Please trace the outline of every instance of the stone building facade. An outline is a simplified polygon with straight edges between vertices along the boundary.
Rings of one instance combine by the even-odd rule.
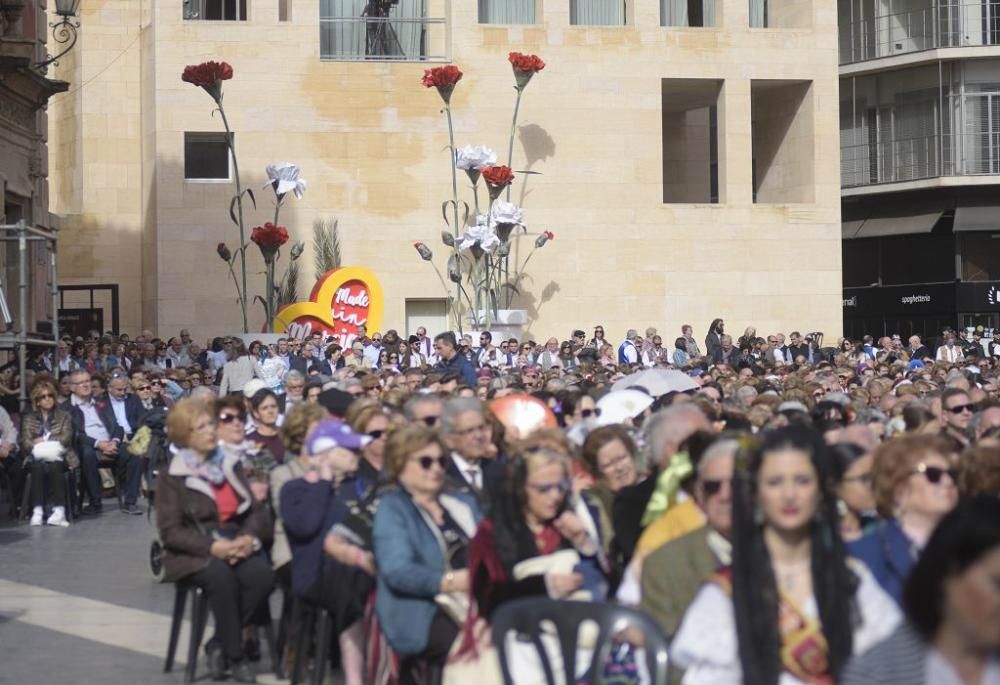
[[[299,292],[307,294],[312,284],[310,240],[315,219],[338,220],[345,264],[370,268],[382,281],[386,306],[382,328],[407,329],[442,317],[444,293],[435,273],[413,251],[414,241],[427,242],[443,270],[441,202],[451,197],[446,125],[437,93],[420,86],[423,69],[452,62],[466,74],[453,96],[456,144],[486,144],[505,159],[514,93],[508,51],[536,53],[548,64],[525,91],[513,153],[513,169],[538,172],[518,175],[512,199],[523,206],[529,231],[551,230],[556,238],[533,256],[523,294],[514,304],[528,311],[528,333],[567,336],[574,327],[603,324],[610,339],[621,340],[626,328],[656,325],[669,341],[685,322],[702,334],[711,318],[724,317],[731,331],[753,324],[761,331],[821,330],[834,337],[841,329],[837,7],[833,0],[406,0],[384,4],[392,33],[382,32],[375,0],[89,0],[82,9],[86,30],[73,57],[59,68],[87,85],[52,107],[53,206],[63,219],[61,283],[119,285],[122,331],[154,328],[165,335],[187,326],[200,337],[239,329],[240,317],[228,271],[215,252],[217,242],[237,243],[229,212],[232,183],[209,167],[221,124],[206,94],[179,79],[185,65],[218,59],[232,64],[236,76],[224,86],[244,184],[259,191],[250,226],[270,220],[273,209],[263,170],[268,163],[293,161],[310,184],[305,196],[284,208],[281,222],[307,243]],[[250,246],[251,292],[263,288],[263,260]],[[191,178],[199,164],[220,178]],[[251,312],[258,329],[263,318],[259,307]]]

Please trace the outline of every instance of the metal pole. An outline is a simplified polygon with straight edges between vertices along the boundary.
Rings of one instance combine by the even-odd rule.
[[[51,288],[50,292],[52,299],[52,325],[53,339],[57,346],[59,339],[59,326],[58,321],[59,299],[60,295],[57,282],[57,267],[56,241],[54,238],[50,244],[50,250],[49,279]],[[60,368],[56,360],[57,355],[53,349],[53,375],[58,386]]]
[[[26,233],[23,219],[18,225],[18,235],[20,239],[18,244],[19,254],[19,271],[18,278],[19,300],[19,312],[18,316],[19,324],[18,338],[19,370],[20,377],[19,390],[20,405],[23,412],[27,407],[27,385],[26,378],[27,360],[27,348],[26,337],[28,329],[28,291],[27,276],[28,266]]]

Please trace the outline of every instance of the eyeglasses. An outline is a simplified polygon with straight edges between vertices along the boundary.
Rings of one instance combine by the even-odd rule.
[[[54,395],[50,393],[46,393],[39,395],[37,399],[40,401],[40,400],[49,399],[55,399],[55,395]]]
[[[592,416],[599,417],[601,416],[601,408],[596,408],[592,410],[588,409],[581,410],[581,418],[588,418]]]
[[[972,413],[974,408],[974,404],[969,403],[947,408],[947,411],[955,415],[957,415],[965,411]]]
[[[446,470],[446,466],[447,462],[446,457],[442,456],[436,458],[428,456],[421,456],[416,460],[423,469],[429,471],[435,463],[443,470]]]
[[[240,420],[240,416],[237,414],[223,413],[219,415],[218,420],[220,424],[228,424]]]
[[[387,432],[383,430],[374,430],[367,433],[367,434],[373,441],[382,438]]]
[[[421,419],[427,426],[432,428],[436,426],[440,418],[439,416],[428,416]]]
[[[545,484],[529,483],[527,485],[538,494],[544,496],[556,490],[559,494],[566,494],[571,488],[571,482],[567,479],[558,482]]]
[[[137,391],[147,391],[151,389],[151,385],[143,385],[136,388]]]
[[[728,481],[720,479],[707,479],[702,481],[701,482],[701,488],[706,498],[716,496],[721,492],[723,484]]]
[[[947,474],[953,485],[958,483],[958,473],[956,468],[945,468],[933,466],[929,466],[923,463],[918,464],[913,473],[916,474],[922,474],[930,484],[937,484],[941,482],[943,476]]]

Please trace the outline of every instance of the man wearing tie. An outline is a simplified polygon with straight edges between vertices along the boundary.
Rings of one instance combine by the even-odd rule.
[[[465,397],[452,399],[445,403],[441,416],[441,430],[446,443],[451,451],[451,458],[446,469],[446,488],[475,497],[480,506],[484,507],[488,500],[487,494],[503,470],[501,465],[490,459],[486,459],[491,440],[492,429],[485,416],[483,405],[478,399]]]

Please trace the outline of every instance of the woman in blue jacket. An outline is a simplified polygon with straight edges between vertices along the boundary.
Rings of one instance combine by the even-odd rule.
[[[401,657],[400,685],[417,682],[422,666],[430,667],[431,682],[439,682],[443,664],[459,631],[459,626],[434,601],[439,593],[463,596],[468,594],[467,547],[481,516],[475,500],[460,495],[443,493],[448,455],[436,431],[419,422],[392,433],[386,446],[385,474],[397,487],[384,493],[380,499],[374,522],[374,547],[377,572],[376,610],[382,634]]]

